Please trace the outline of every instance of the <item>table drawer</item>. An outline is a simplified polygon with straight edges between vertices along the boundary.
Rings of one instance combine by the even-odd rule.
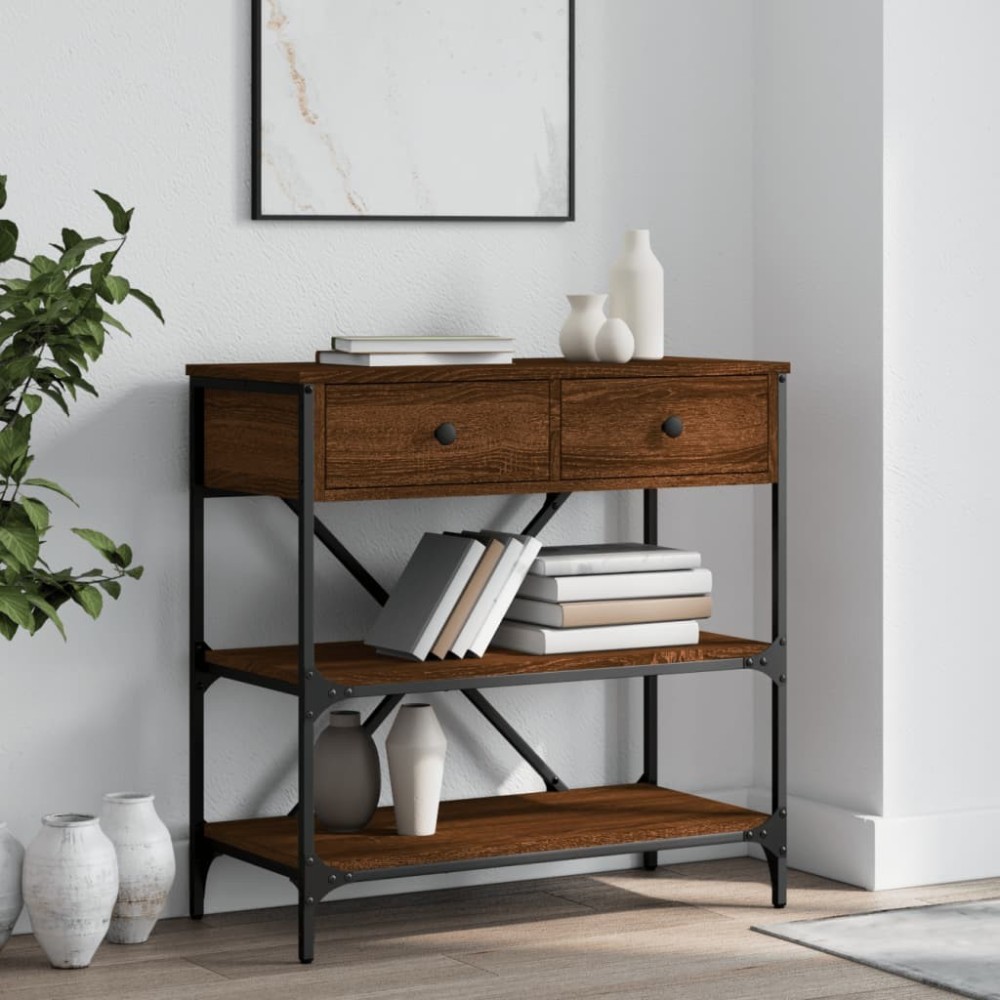
[[[328,490],[383,486],[535,481],[549,478],[549,381],[505,381],[494,384],[490,382],[404,385],[398,384],[328,385],[326,389],[326,420],[325,485]]]
[[[566,380],[562,381],[561,470],[563,479],[622,478],[645,476],[737,475],[769,472],[770,419],[768,377],[743,377]]]

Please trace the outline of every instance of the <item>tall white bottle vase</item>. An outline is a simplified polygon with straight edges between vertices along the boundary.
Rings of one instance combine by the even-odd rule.
[[[597,335],[606,318],[604,311],[604,304],[607,298],[607,294],[571,294],[566,296],[570,304],[571,310],[560,331],[559,340],[560,351],[568,360],[585,361],[597,361],[595,345]]]
[[[664,275],[663,268],[651,249],[649,230],[628,230],[625,235],[622,253],[612,268],[610,278],[610,300],[608,313],[610,317],[624,319],[633,335],[635,344],[634,357],[638,359],[658,359],[664,356]]]
[[[22,873],[24,850],[21,844],[8,830],[6,823],[0,822],[0,950],[7,942],[23,907],[22,886]]]
[[[101,828],[114,845],[119,869],[119,888],[107,936],[110,942],[121,944],[139,944],[148,939],[164,907],[175,876],[175,857],[170,832],[154,810],[154,795],[142,793],[110,793],[105,795],[101,816]]]
[[[118,889],[118,869],[114,846],[100,828],[96,816],[77,814],[55,814],[42,817],[42,828],[26,850],[23,875],[23,891],[34,935],[54,968],[86,968],[107,932]]]
[[[405,704],[400,707],[395,721],[386,741],[386,747],[398,834],[406,836],[430,836],[436,832],[447,743],[444,733],[431,706],[427,704]]]

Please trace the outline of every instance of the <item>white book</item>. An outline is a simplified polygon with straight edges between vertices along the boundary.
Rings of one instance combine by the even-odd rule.
[[[467,653],[480,658],[484,653],[506,613],[541,546],[539,539],[529,535],[489,531],[475,532],[477,538],[513,538],[520,542],[523,547],[507,579],[501,588],[492,607],[488,613],[479,632],[469,646]]]
[[[669,571],[545,577],[527,575],[516,596],[551,602],[566,602],[592,600],[699,595],[712,593],[712,572],[705,568]]]
[[[511,364],[513,359],[512,354],[507,352],[481,352],[459,353],[440,352],[428,353],[378,353],[366,354],[335,351],[319,351],[316,355],[316,363],[375,367],[408,365],[413,366],[472,364]]]
[[[514,341],[509,338],[485,335],[427,336],[414,335],[410,336],[337,336],[332,339],[332,347],[338,351],[352,353],[370,353],[497,352],[514,352]]]
[[[560,628],[589,627],[638,623],[704,619],[711,616],[713,598],[709,595],[684,596],[569,602],[558,603],[517,598],[511,603],[505,619]]]
[[[475,538],[425,533],[391,592],[387,601],[365,639],[366,643],[390,654],[418,660],[426,658],[485,551],[485,545]]]
[[[513,536],[505,540],[505,549],[499,561],[451,648],[451,652],[458,657],[466,656],[473,642],[483,629],[488,617],[493,610],[501,591],[507,583],[515,566],[523,553],[524,547],[523,543]]]
[[[701,566],[701,555],[697,552],[642,543],[599,543],[592,544],[543,547],[530,570],[532,575],[552,576],[661,571],[696,568]]]
[[[498,628],[493,639],[492,646],[532,654],[548,654],[697,644],[699,640],[699,625],[696,621],[659,622],[579,628],[551,628],[538,625],[504,621]]]

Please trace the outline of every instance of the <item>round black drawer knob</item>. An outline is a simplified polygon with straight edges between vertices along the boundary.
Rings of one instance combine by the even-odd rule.
[[[668,437],[675,438],[679,437],[682,433],[684,429],[684,424],[681,417],[674,415],[666,419],[661,426],[662,430]]]
[[[434,436],[439,443],[443,445],[451,445],[457,438],[457,430],[454,424],[447,422],[438,426],[434,432]]]

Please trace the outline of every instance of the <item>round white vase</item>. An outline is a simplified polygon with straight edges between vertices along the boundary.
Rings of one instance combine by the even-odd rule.
[[[121,944],[139,944],[148,939],[164,907],[175,876],[175,855],[169,830],[154,810],[154,795],[143,793],[110,793],[105,795],[101,816],[101,827],[114,846],[118,864],[119,886],[107,936],[109,942]]]
[[[620,363],[627,363],[633,356],[635,345],[634,338],[627,324],[622,319],[613,317],[606,320],[599,332],[595,343],[598,360],[603,362]]]
[[[86,968],[107,932],[118,889],[118,870],[114,846],[98,825],[97,817],[78,814],[55,814],[42,817],[42,828],[26,850],[23,875],[23,891],[34,935],[54,968]]]
[[[315,743],[314,792],[315,813],[318,819],[326,828],[335,832],[348,832],[361,830],[369,823],[377,807],[381,789],[381,774],[378,753],[371,735],[362,727],[360,712],[354,711],[334,711],[330,713],[328,726]]]
[[[386,746],[396,821],[397,833],[406,836],[429,836],[435,834],[442,786],[447,740],[432,708],[429,704],[404,704],[400,708],[393,726],[386,740]]]
[[[22,870],[24,855],[24,850],[20,842],[8,831],[6,823],[0,822],[0,950],[7,942],[23,907],[22,886]]]
[[[596,336],[606,318],[603,309],[607,294],[571,294],[566,296],[570,304],[571,310],[560,331],[559,338],[560,351],[568,360],[587,361],[597,361],[595,350]]]
[[[664,271],[651,248],[649,230],[630,230],[625,233],[623,251],[611,269],[609,317],[624,319],[633,335],[635,344],[634,356],[639,359],[658,359],[664,356]]]

